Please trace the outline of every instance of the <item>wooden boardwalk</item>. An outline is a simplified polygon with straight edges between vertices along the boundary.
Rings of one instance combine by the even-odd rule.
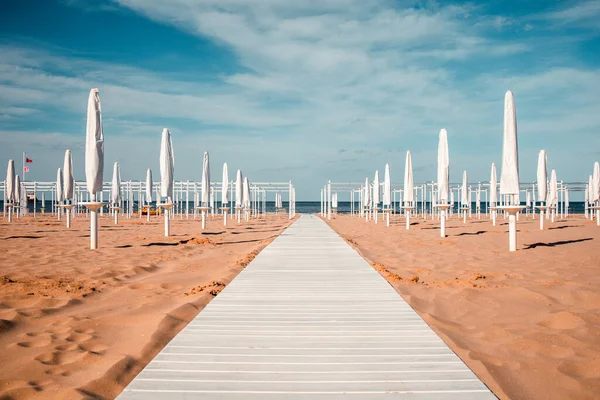
[[[492,393],[370,265],[328,226],[315,216],[304,215],[267,247],[186,327],[182,330],[130,384],[118,398],[123,399],[322,399],[496,399]]]

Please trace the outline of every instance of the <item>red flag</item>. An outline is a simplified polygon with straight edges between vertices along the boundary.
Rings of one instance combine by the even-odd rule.
[[[33,163],[33,160],[27,157],[26,158],[26,163]]]
[[[24,167],[24,172],[29,172],[29,167],[27,166]]]

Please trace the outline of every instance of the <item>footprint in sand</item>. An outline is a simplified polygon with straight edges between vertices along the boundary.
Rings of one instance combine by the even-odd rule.
[[[128,285],[128,288],[135,290],[146,290],[153,289],[157,286],[153,284],[144,284],[140,283],[138,284],[134,284]]]
[[[55,349],[58,351],[72,351],[78,349],[78,345],[74,343],[70,344],[65,344],[56,346]]]
[[[54,340],[65,340],[70,336],[70,332],[66,332],[62,333],[55,333],[51,335],[51,338]]]
[[[84,342],[94,337],[90,334],[86,333],[80,333],[74,332],[69,335],[66,339],[67,341],[77,343]]]
[[[596,359],[584,361],[566,361],[560,364],[558,368],[559,371],[567,375],[576,379],[595,379],[600,378],[600,359],[596,358]]]
[[[93,354],[99,355],[103,355],[108,348],[108,346],[98,343],[85,343],[78,345],[81,350],[89,352]]]
[[[42,347],[50,345],[53,341],[49,338],[41,338],[39,339],[30,341],[18,342],[17,345],[26,348],[31,348]]]
[[[70,364],[81,360],[89,353],[79,350],[74,351],[57,351],[49,353],[44,353],[39,355],[34,359],[45,365],[61,365]]]

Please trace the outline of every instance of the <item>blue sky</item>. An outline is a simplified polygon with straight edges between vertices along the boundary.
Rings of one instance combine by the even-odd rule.
[[[34,160],[28,179],[53,180],[67,148],[73,151],[76,178],[83,179],[85,112],[89,88],[99,87],[102,102],[106,143],[105,164],[120,161],[123,179],[144,179],[146,167],[157,173],[161,128],[171,128],[176,159],[176,180],[201,179],[201,154],[209,150],[215,179],[220,179],[220,165],[227,161],[231,172],[240,167],[252,182],[294,180],[299,200],[318,199],[320,187],[327,180],[360,182],[390,163],[394,182],[402,180],[406,150],[411,150],[416,182],[434,179],[439,128],[448,129],[452,181],[459,182],[465,168],[472,182],[488,180],[491,162],[500,165],[504,92],[509,88],[515,93],[519,134],[521,181],[534,181],[539,149],[547,149],[549,168],[556,169],[559,180],[585,181],[600,153],[600,2],[596,0],[454,2],[383,0],[170,0],[3,0],[0,16],[0,161],[4,166],[10,157],[20,161],[23,150]]]

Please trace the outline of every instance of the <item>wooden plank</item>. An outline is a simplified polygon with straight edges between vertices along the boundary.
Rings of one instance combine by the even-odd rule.
[[[496,399],[486,387],[376,271],[322,221],[314,216],[302,216],[252,261],[187,327],[183,329],[129,385],[118,399],[177,399],[200,398],[241,399],[383,399],[400,397],[404,399]]]

